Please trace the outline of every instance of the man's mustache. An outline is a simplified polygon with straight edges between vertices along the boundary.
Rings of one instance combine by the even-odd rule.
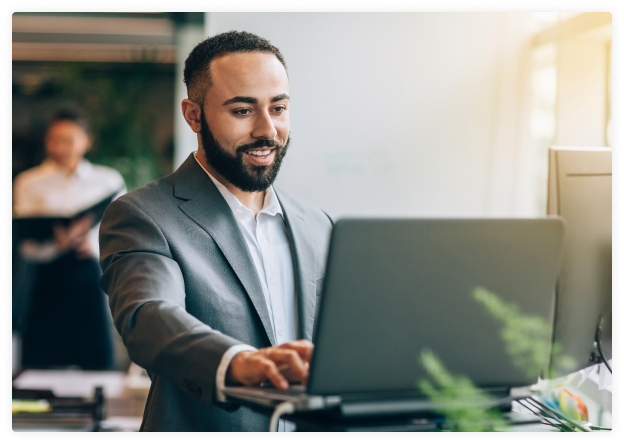
[[[237,154],[244,152],[251,149],[256,149],[260,148],[267,147],[273,148],[274,147],[279,149],[283,147],[283,145],[273,140],[265,139],[259,139],[254,142],[249,144],[242,145],[237,148]]]

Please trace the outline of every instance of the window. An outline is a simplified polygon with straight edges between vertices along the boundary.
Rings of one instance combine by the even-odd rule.
[[[533,23],[534,28],[531,75],[531,105],[530,126],[535,176],[539,196],[536,202],[539,214],[545,214],[548,152],[548,147],[552,145],[591,146],[611,146],[611,13],[558,13],[535,13]]]

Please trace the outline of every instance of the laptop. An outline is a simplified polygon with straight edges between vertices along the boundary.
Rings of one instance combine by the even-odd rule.
[[[538,317],[552,328],[555,284],[562,244],[563,222],[558,218],[536,219],[344,219],[337,222],[332,233],[324,282],[313,337],[315,347],[307,386],[293,385],[285,392],[269,387],[226,387],[225,394],[232,401],[249,406],[272,407],[286,401],[293,403],[297,412],[338,407],[344,417],[418,412],[431,409],[432,405],[420,390],[418,382],[429,376],[421,362],[421,352],[430,349],[451,373],[468,377],[477,386],[489,392],[494,400],[508,396],[510,388],[530,385],[537,381],[539,369],[528,370],[517,367],[508,352],[502,334],[503,325],[474,296],[475,289],[484,289],[504,303],[514,305],[520,313]]]

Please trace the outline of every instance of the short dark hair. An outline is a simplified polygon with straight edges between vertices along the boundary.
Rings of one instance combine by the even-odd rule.
[[[274,46],[267,40],[249,32],[229,31],[208,38],[199,43],[191,52],[185,62],[184,73],[184,81],[187,87],[188,98],[202,106],[207,89],[211,84],[211,78],[209,70],[210,63],[215,59],[231,53],[242,52],[264,52],[273,54],[287,70],[285,61],[278,48]]]
[[[63,121],[70,121],[76,124],[82,128],[87,134],[90,134],[90,127],[88,122],[86,118],[82,112],[75,108],[63,107],[55,110],[51,115],[47,122],[46,131],[50,129],[55,123]]]

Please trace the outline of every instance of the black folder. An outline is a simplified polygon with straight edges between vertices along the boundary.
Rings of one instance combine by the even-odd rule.
[[[119,192],[117,191],[88,208],[79,212],[74,215],[69,217],[53,216],[29,217],[15,217],[14,219],[17,237],[20,241],[28,239],[43,242],[54,238],[54,225],[69,226],[72,221],[88,214],[93,214],[93,220],[92,227],[96,225],[100,222],[107,207],[112,202]]]

